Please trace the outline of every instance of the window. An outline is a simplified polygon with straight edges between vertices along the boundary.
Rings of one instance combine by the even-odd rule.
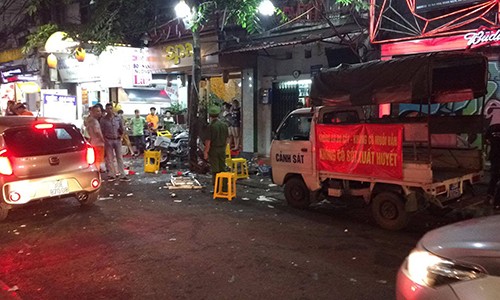
[[[67,125],[56,125],[56,127],[52,129],[35,129],[31,127],[17,127],[9,129],[4,132],[4,137],[5,143],[11,154],[17,157],[22,157],[53,154],[85,150],[85,142],[81,135],[75,127]]]
[[[356,111],[336,111],[332,112],[328,112],[324,114],[322,119],[322,123],[327,124],[352,124],[359,123],[359,117]]]
[[[278,135],[278,140],[309,140],[310,131],[312,116],[312,114],[293,114],[288,117],[280,128]]]

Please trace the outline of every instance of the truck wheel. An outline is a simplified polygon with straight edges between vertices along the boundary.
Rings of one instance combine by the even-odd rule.
[[[77,195],[77,198],[81,205],[84,206],[90,206],[94,204],[98,199],[99,194],[98,191],[93,191],[95,192],[86,193],[82,193]]]
[[[374,197],[371,204],[372,212],[374,218],[377,224],[381,227],[385,229],[392,230],[398,230],[403,228],[407,225],[409,220],[409,216],[405,209],[404,202],[401,196],[395,193],[391,192],[381,192]]]
[[[2,221],[6,219],[8,215],[9,211],[9,209],[1,206],[0,204],[0,221]]]
[[[310,204],[309,191],[302,179],[299,177],[292,177],[286,182],[284,190],[286,200],[289,205],[293,207],[302,209],[307,208]]]

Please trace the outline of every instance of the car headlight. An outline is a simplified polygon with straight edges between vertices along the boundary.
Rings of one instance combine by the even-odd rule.
[[[411,252],[406,261],[406,266],[408,274],[413,281],[418,284],[433,287],[441,285],[450,284],[454,282],[472,280],[484,276],[484,272],[478,267],[459,264],[432,254],[426,251],[416,249]]]

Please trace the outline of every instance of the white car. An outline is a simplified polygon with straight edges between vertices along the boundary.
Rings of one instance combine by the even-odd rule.
[[[397,299],[500,299],[500,215],[467,220],[439,228],[429,232],[418,242],[417,246],[409,255],[401,266],[397,276],[396,293]]]

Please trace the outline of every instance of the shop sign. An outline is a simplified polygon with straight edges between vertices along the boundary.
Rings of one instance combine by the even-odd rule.
[[[4,83],[10,82],[17,81],[17,76],[19,76],[25,73],[26,72],[25,67],[24,65],[18,65],[3,69],[0,71],[1,77],[1,82]]]
[[[465,34],[464,38],[467,42],[467,48],[475,48],[487,45],[498,43],[500,40],[500,29],[495,28],[480,27],[477,32],[473,32]]]
[[[62,82],[70,82],[75,83],[96,81],[100,81],[100,68],[98,63],[97,56],[91,54],[87,54],[85,61],[79,62],[73,57],[66,54],[56,54],[59,60],[58,67],[59,74]]]
[[[165,48],[166,54],[166,59],[173,62],[175,66],[181,63],[181,59],[187,57],[192,57],[193,55],[193,47],[191,43],[188,42],[183,44],[170,45]]]
[[[43,104],[43,117],[63,119],[64,121],[73,122],[76,120],[76,109],[77,103],[76,96],[65,95],[49,94],[43,94],[42,98]]]
[[[416,12],[420,13],[432,11],[439,10],[447,8],[461,6],[465,6],[472,3],[476,4],[479,2],[487,2],[488,0],[451,0],[416,0],[414,5]]]
[[[0,63],[8,62],[16,60],[19,60],[23,58],[23,54],[22,53],[21,48],[17,48],[19,49],[13,49],[0,52]]]

